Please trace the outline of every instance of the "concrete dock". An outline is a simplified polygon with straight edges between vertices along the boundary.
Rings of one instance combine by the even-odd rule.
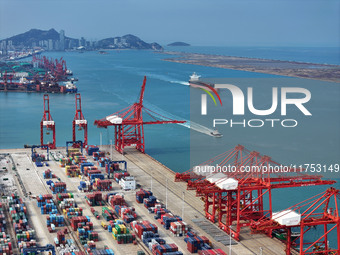
[[[90,207],[85,201],[84,197],[87,193],[80,193],[77,188],[81,179],[67,177],[63,168],[54,160],[49,161],[49,166],[37,167],[31,162],[29,149],[14,149],[10,150],[0,150],[1,156],[10,153],[1,160],[1,167],[6,166],[9,170],[15,165],[16,171],[10,170],[6,175],[12,174],[14,185],[9,185],[4,191],[8,193],[17,191],[23,197],[28,209],[29,219],[38,236],[37,241],[40,246],[48,243],[52,243],[57,233],[49,233],[46,226],[46,217],[40,214],[40,210],[34,197],[43,194],[52,193],[42,176],[45,170],[49,169],[67,184],[67,191],[73,193],[78,206],[83,208],[83,215],[89,216],[94,225],[94,229],[99,235],[99,240],[96,244],[98,248],[102,248],[106,245],[118,254],[130,255],[137,254],[137,250],[143,250],[148,254],[152,254],[140,240],[137,245],[129,244],[117,244],[109,232],[104,230],[100,225],[101,220],[97,220],[90,211]],[[198,234],[207,236],[212,243],[214,248],[219,248],[230,254],[229,236],[204,217],[203,204],[202,200],[195,195],[195,191],[186,190],[186,183],[174,182],[174,172],[153,158],[134,149],[127,149],[126,154],[122,155],[115,151],[110,156],[114,160],[126,160],[129,173],[136,177],[137,182],[143,189],[151,189],[160,202],[167,205],[169,210],[174,214],[181,216]],[[248,255],[261,254],[260,247],[263,255],[285,255],[285,245],[278,240],[260,234],[252,235],[246,228],[241,232],[241,242],[232,241],[231,254]],[[122,191],[119,185],[113,181],[114,191],[123,193],[127,203],[135,208],[139,220],[147,220],[158,226],[160,237],[164,239],[169,243],[175,243],[184,254],[190,254],[187,249],[183,237],[175,237],[153,218],[153,214],[149,214],[147,209],[142,205],[135,202],[135,191]],[[58,148],[54,150],[65,155],[65,148]],[[76,234],[72,232],[67,238],[77,239]],[[110,151],[109,146],[103,146],[100,150]],[[101,207],[94,207],[97,211],[101,212]],[[103,172],[105,168],[100,168]]]

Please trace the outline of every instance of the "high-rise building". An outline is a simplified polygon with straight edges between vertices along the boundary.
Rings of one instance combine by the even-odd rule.
[[[85,48],[86,44],[86,41],[84,37],[81,37],[80,44],[79,46],[84,46]]]
[[[7,50],[10,51],[10,50],[14,50],[14,46],[13,45],[12,40],[10,40],[6,43],[8,43]]]
[[[60,50],[63,51],[65,50],[65,31],[63,30],[61,30],[59,34],[60,43],[59,41]]]
[[[53,41],[54,40],[50,39],[48,41],[48,50],[51,51],[54,49],[53,46]]]
[[[60,41],[56,40],[54,42],[54,50],[60,50]]]
[[[6,42],[4,39],[3,41],[1,41],[0,49],[3,51],[6,51],[7,47]]]

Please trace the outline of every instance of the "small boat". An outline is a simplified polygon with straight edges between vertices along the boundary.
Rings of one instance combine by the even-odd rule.
[[[219,137],[219,138],[223,136],[216,128],[214,131],[210,132],[211,135],[215,137]]]
[[[73,72],[69,69],[67,69],[66,72],[67,75],[73,75]]]
[[[286,241],[287,239],[287,233],[284,231],[278,230],[274,230],[273,232],[273,236],[279,239],[279,240]],[[300,237],[300,233],[298,232],[292,232],[291,235],[291,239],[293,242]]]
[[[77,92],[77,88],[73,81],[72,80],[70,81],[65,82],[66,92],[75,93]]]

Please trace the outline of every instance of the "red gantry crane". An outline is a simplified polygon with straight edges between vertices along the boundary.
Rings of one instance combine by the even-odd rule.
[[[297,169],[290,167],[284,166],[274,161],[268,156],[262,156],[259,152],[247,150],[244,146],[238,145],[233,149],[219,155],[212,159],[205,162],[199,166],[182,173],[176,173],[175,181],[187,181],[187,190],[196,190],[196,195],[202,197],[206,218],[213,222],[218,222],[220,228],[226,232],[231,234],[236,240],[240,240],[240,232],[242,227],[249,226],[251,222],[272,216],[272,189],[283,188],[334,184],[336,181],[328,180],[322,180],[320,176],[305,174],[304,169]],[[216,166],[220,167],[219,173],[210,173],[206,171],[210,166]],[[266,204],[270,205],[266,210],[265,206]]]
[[[73,142],[77,141],[76,140],[76,126],[77,126],[79,130],[84,130],[84,136],[83,147],[87,146],[88,140],[87,125],[87,121],[84,117],[82,112],[81,103],[81,96],[78,92],[75,96],[75,99],[76,111],[74,119],[72,123],[73,129]]]
[[[44,110],[43,117],[40,124],[41,134],[41,138],[40,136],[41,142],[41,146],[46,146],[46,145],[51,149],[55,149],[56,147],[55,125],[55,123],[52,118],[50,111],[49,102],[49,95],[45,94],[44,94],[43,98],[44,102]],[[46,128],[46,133],[49,133],[49,131],[52,131],[53,135],[53,141],[52,143],[44,144],[44,131]]]
[[[256,233],[261,232],[268,234],[270,237],[273,230],[279,230],[284,231],[286,238],[286,255],[291,255],[291,249],[294,249],[298,251],[300,255],[315,254],[333,254],[335,255],[340,254],[340,220],[338,208],[339,196],[339,190],[334,188],[330,188],[319,194],[277,213],[274,213],[271,218],[263,218],[251,224],[252,231]],[[306,232],[320,225],[323,231],[316,231],[315,241],[307,241]],[[331,248],[328,241],[329,234],[333,231],[337,233],[337,248]],[[300,230],[298,232],[299,238],[293,240],[292,235],[292,228]],[[293,241],[300,239],[300,243],[297,247],[293,247]],[[313,237],[309,236],[308,235],[309,240]]]
[[[124,148],[128,146],[136,146],[136,149],[143,153],[145,152],[144,131],[144,125],[149,124],[160,124],[179,123],[183,123],[186,121],[173,120],[167,117],[163,116],[148,109],[143,106],[143,101],[146,83],[146,76],[144,79],[139,97],[139,101],[128,107],[110,115],[100,120],[95,120],[94,124],[98,127],[102,127],[106,128],[109,126],[115,126],[115,147],[118,152],[124,153]],[[143,121],[143,112],[148,115],[152,119],[149,121]]]
[[[36,62],[37,67],[43,68],[47,70],[49,74],[46,74],[45,79],[45,81],[47,77],[50,79],[57,80],[61,80],[66,78],[67,74],[67,70],[66,61],[62,59],[64,58],[56,59],[49,59],[45,56],[43,56],[33,55],[33,57],[32,62],[34,66]]]

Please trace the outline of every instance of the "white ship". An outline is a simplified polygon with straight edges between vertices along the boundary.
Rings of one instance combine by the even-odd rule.
[[[219,137],[219,138],[223,136],[220,132],[219,134],[219,131],[216,129],[210,133],[211,135],[215,137]]]
[[[198,82],[200,77],[202,76],[198,75],[194,72],[190,77],[189,83],[192,82]]]

